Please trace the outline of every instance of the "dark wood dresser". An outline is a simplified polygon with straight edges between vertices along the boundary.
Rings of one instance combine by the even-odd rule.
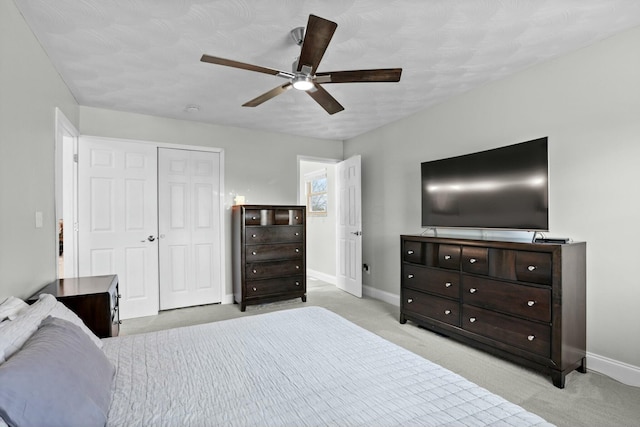
[[[119,311],[119,287],[117,275],[98,276],[58,279],[45,286],[29,298],[29,303],[37,300],[39,295],[44,293],[53,295],[62,303],[76,314],[95,335],[100,338],[113,337],[118,335],[120,326]]]
[[[233,281],[234,301],[239,304],[241,311],[245,311],[247,305],[300,297],[304,303],[306,299],[306,237],[306,206],[244,205],[232,206]]]
[[[422,326],[509,360],[540,371],[551,376],[555,386],[563,389],[566,375],[575,369],[586,373],[586,246],[585,242],[566,244],[543,244],[455,239],[402,235],[401,240],[401,324],[410,320]]]

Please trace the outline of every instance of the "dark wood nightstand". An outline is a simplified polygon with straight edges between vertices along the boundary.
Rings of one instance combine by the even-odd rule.
[[[28,299],[29,304],[36,301],[39,295],[43,293],[54,295],[62,303],[76,314],[97,337],[102,338],[118,336],[120,327],[119,310],[119,302],[118,275],[106,275],[98,276],[59,279],[50,283],[38,291]]]

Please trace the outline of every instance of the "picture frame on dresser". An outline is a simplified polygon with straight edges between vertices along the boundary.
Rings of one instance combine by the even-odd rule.
[[[508,360],[539,371],[551,377],[554,385],[564,389],[566,375],[573,371],[586,372],[586,243],[547,244],[401,235],[401,294],[400,323],[404,324],[409,320],[423,327]]]

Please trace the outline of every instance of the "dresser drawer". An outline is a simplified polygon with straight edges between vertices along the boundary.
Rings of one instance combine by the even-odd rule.
[[[517,280],[521,281],[550,285],[552,284],[552,255],[549,253],[518,251],[516,255],[515,267]]]
[[[258,297],[262,297],[277,294],[296,292],[303,293],[305,292],[305,287],[304,276],[291,276],[289,277],[277,278],[261,280],[252,280],[246,282],[245,292],[247,298]]]
[[[469,273],[484,275],[488,275],[488,248],[472,247],[463,246],[462,249],[462,263],[461,261],[462,270]]]
[[[547,322],[551,322],[551,293],[549,289],[532,287],[470,276],[462,275],[462,288],[463,302],[466,303],[493,309],[536,320]]]
[[[460,326],[459,305],[457,301],[430,295],[409,289],[404,289],[402,305],[402,310],[408,314],[415,314],[424,317],[430,318],[456,326]]]
[[[299,274],[304,271],[303,261],[300,259],[295,260],[271,261],[266,262],[246,263],[246,276],[247,280],[259,279],[280,276],[285,276]]]
[[[245,243],[248,245],[252,244],[286,242],[303,242],[303,226],[300,225],[288,226],[281,225],[283,226],[257,227],[246,227]]]
[[[247,262],[251,262],[276,259],[288,259],[301,258],[304,252],[302,242],[296,243],[273,244],[263,245],[247,245],[245,249],[245,258]]]
[[[456,272],[423,267],[406,264],[404,266],[404,275],[402,281],[402,286],[404,286],[419,290],[435,293],[452,298],[459,298],[460,294],[460,274]]]
[[[419,242],[409,241],[405,241],[403,251],[403,261],[413,263],[420,264],[424,264],[423,243]]]
[[[462,328],[466,330],[528,351],[535,354],[545,357],[550,357],[550,326],[533,322],[522,320],[464,304],[462,311]]]
[[[460,258],[461,250],[460,246],[455,245],[451,245],[441,244],[438,249],[438,267],[457,270],[461,269],[460,268]]]
[[[275,224],[280,225],[298,225],[303,224],[303,213],[301,209],[275,209]]]

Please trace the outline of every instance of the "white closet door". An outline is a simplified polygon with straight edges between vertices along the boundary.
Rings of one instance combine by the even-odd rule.
[[[120,307],[120,318],[130,318],[157,314],[158,309],[157,202],[157,154],[155,145],[126,141],[87,137],[82,137],[79,144],[79,276],[114,274],[119,275]]]
[[[221,302],[222,277],[221,252],[222,246],[220,160],[220,153],[160,148],[158,152],[159,177],[158,192],[160,281],[160,306],[161,310]]]

